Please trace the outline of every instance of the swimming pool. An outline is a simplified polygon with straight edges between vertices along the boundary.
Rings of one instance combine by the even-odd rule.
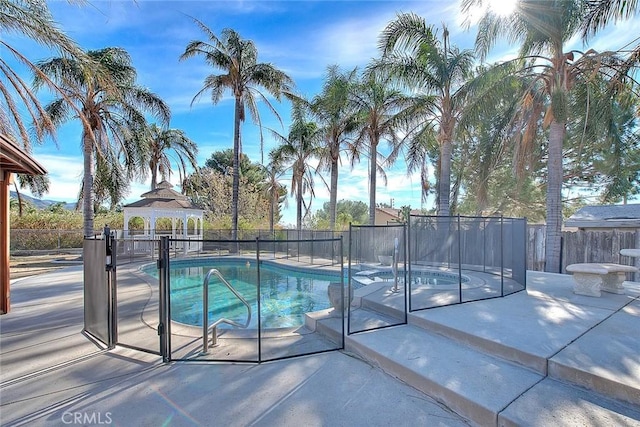
[[[317,272],[289,269],[262,262],[260,268],[260,315],[261,327],[265,329],[295,327],[304,325],[304,313],[326,309],[330,307],[327,291],[329,283],[340,281],[339,273]],[[172,321],[194,326],[202,326],[203,300],[202,289],[204,278],[211,267],[219,270],[221,274],[247,301],[251,305],[252,317],[249,328],[257,328],[258,316],[258,271],[255,260],[200,258],[191,260],[172,260],[170,272],[170,302]],[[208,315],[210,324],[222,317],[242,323],[246,322],[247,308],[213,275],[209,284],[209,308]],[[158,272],[152,265],[144,269],[145,273],[157,277]],[[233,328],[223,323],[220,328]]]

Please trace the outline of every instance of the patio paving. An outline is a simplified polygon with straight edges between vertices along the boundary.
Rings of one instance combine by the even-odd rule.
[[[381,370],[351,355],[338,351],[259,364],[180,362],[164,364],[158,355],[119,346],[110,351],[103,350],[82,333],[83,325],[82,267],[70,267],[56,272],[16,280],[12,284],[12,311],[0,317],[0,425],[5,426],[115,425],[126,426],[367,426],[383,425],[410,426],[418,425],[455,426],[469,425],[465,420],[424,394],[396,380]],[[141,295],[141,291],[129,289],[129,296]],[[145,333],[141,346],[154,335]],[[119,273],[125,279],[127,268],[121,267]]]

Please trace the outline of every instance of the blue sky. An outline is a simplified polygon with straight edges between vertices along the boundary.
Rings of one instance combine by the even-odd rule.
[[[364,66],[377,55],[376,43],[381,30],[401,12],[415,12],[437,28],[446,23],[453,43],[462,49],[473,48],[475,28],[464,30],[458,2],[440,0],[401,1],[168,1],[96,0],[85,6],[72,5],[65,1],[49,2],[50,9],[62,29],[85,49],[98,49],[110,46],[122,47],[128,51],[138,72],[138,82],[163,98],[172,109],[171,127],[182,129],[199,147],[198,164],[203,165],[212,152],[232,147],[233,123],[233,101],[228,95],[214,107],[206,94],[191,106],[191,102],[207,74],[218,73],[200,59],[178,60],[186,45],[194,39],[204,40],[205,36],[193,22],[192,17],[198,18],[217,34],[224,28],[233,28],[244,38],[253,40],[258,50],[259,62],[269,62],[293,77],[299,92],[308,97],[318,94],[328,65],[336,64],[345,69]],[[78,194],[82,171],[79,127],[74,123],[60,128],[56,143],[50,140],[34,148],[34,157],[49,171],[51,190],[44,198],[61,201],[74,201]],[[410,205],[414,208],[433,208],[433,201],[421,204],[419,176],[407,176],[404,164],[400,163],[387,172],[388,182],[386,188],[378,178],[377,201],[388,203],[393,196],[395,206]],[[352,170],[345,161],[340,173],[338,199],[360,200],[368,204],[368,184],[367,159]],[[618,49],[637,37],[637,25],[629,21],[619,23],[603,32],[588,45],[597,50]],[[255,163],[260,161],[258,128],[248,119],[243,128],[243,150]],[[49,58],[52,53],[30,42],[9,35],[7,40],[33,61]],[[284,128],[266,111],[262,113],[263,124],[286,134],[289,121],[289,104],[276,104],[284,123]],[[514,56],[518,47],[501,43],[494,50],[488,61]],[[328,198],[328,191],[318,177],[312,210],[319,209]],[[126,203],[132,202],[149,189],[149,183],[133,182]],[[291,199],[281,224],[295,223],[295,203]],[[265,154],[277,144],[267,132],[265,136]],[[586,50],[579,39],[570,47],[580,50]],[[178,175],[171,176],[172,183],[178,184]],[[496,4],[506,4],[510,0],[496,0]],[[290,176],[284,178],[290,187]],[[47,94],[42,92],[42,99],[47,100]]]

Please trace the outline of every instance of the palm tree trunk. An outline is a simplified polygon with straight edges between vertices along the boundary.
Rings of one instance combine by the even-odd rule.
[[[83,130],[83,165],[84,169],[83,184],[83,220],[84,236],[89,237],[94,235],[94,213],[93,198],[94,177],[93,140],[90,134]]]
[[[337,200],[338,174],[338,159],[332,159],[331,167],[330,188],[330,201],[329,203],[330,229],[333,230],[335,229],[336,220]]]
[[[369,225],[375,225],[375,218],[376,196],[377,166],[376,162],[377,146],[377,141],[371,141],[370,158],[370,168],[369,175],[370,173],[369,193]]]
[[[269,203],[269,231],[272,235],[273,233],[273,224],[274,222],[273,217],[275,214],[276,208],[272,205],[275,203],[272,194],[271,199],[271,203]]]
[[[269,217],[270,233],[273,234],[274,230],[274,223],[275,209],[275,205],[277,198],[277,194],[275,194],[272,190],[271,195],[270,205],[269,212]]]
[[[157,186],[157,164],[155,165],[153,165],[151,169],[151,190],[154,190]]]
[[[440,176],[438,188],[438,207],[437,214],[440,216],[450,216],[450,183],[452,147],[452,143],[449,139],[445,139],[441,145],[440,172]]]
[[[562,198],[561,198],[563,175],[562,158],[562,153],[563,143],[566,131],[564,121],[562,124],[554,120],[550,125],[547,170],[546,220],[545,253],[545,272],[561,273],[561,240],[562,218]]]
[[[298,233],[298,239],[299,237],[302,226],[302,207],[303,209],[302,202],[302,182],[301,178],[299,183],[298,181],[296,196],[297,212],[297,222],[296,222]]]
[[[240,131],[241,121],[241,109],[242,105],[240,97],[236,97],[235,104],[234,127],[233,167],[232,198],[232,204],[231,208],[232,216],[232,240],[237,240],[238,236],[238,212],[239,190],[239,175],[240,143],[241,135]]]

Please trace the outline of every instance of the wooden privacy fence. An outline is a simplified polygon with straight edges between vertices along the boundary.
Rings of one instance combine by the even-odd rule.
[[[614,263],[637,266],[635,259],[619,255],[620,249],[633,248],[640,248],[640,229],[615,229],[607,231],[562,231],[561,272],[566,274],[566,266],[575,263],[595,262]],[[545,225],[529,225],[527,232],[527,270],[544,271],[545,245]]]

